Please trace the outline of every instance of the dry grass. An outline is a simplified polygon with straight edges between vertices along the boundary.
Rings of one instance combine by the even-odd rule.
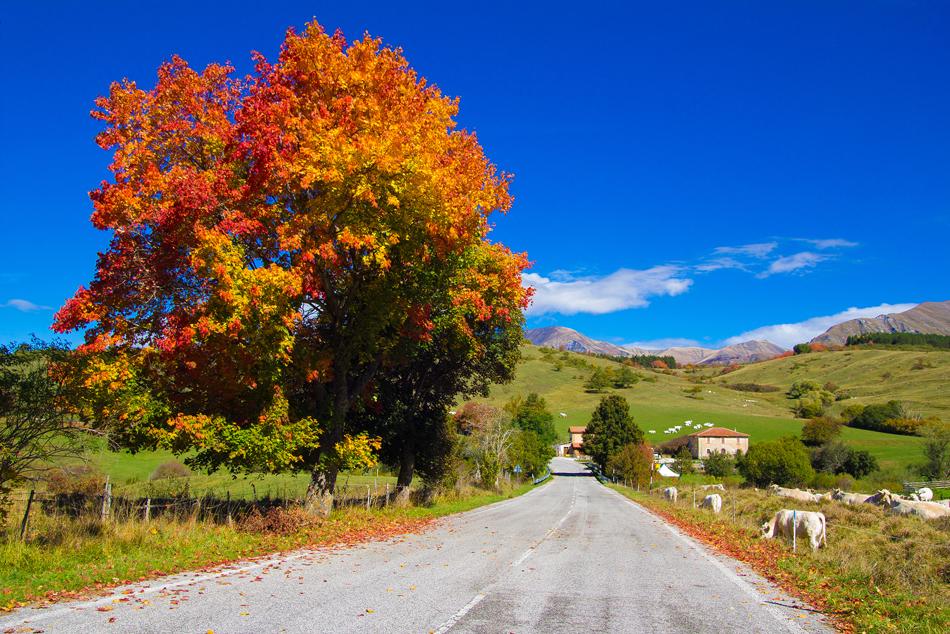
[[[692,509],[692,489],[681,490],[678,504],[674,506],[656,495],[639,494],[619,487],[624,494],[695,529],[694,534],[716,546],[722,546],[773,578],[800,590],[805,597],[816,601],[840,621],[860,632],[950,632],[950,518],[933,521],[889,515],[873,505],[847,506],[838,502],[804,503],[776,497],[751,489],[729,489],[723,495],[723,512],[717,516],[706,510]],[[766,546],[759,538],[759,527],[782,508],[822,511],[827,518],[828,546],[811,553],[806,541],[799,541],[797,554],[792,554],[790,545]],[[703,497],[696,491],[697,504]]]

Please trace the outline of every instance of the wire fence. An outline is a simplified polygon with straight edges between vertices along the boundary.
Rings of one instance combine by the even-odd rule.
[[[234,497],[228,492],[221,494],[146,496],[113,495],[111,483],[107,482],[101,492],[93,494],[79,492],[55,493],[32,490],[24,494],[15,494],[9,498],[14,510],[23,514],[17,527],[20,540],[27,536],[31,518],[40,512],[48,518],[68,520],[93,520],[123,522],[134,521],[149,522],[157,519],[203,521],[225,524],[241,521],[254,513],[266,514],[271,509],[301,507],[306,501],[304,497],[268,493],[261,497],[254,495],[252,499]],[[334,488],[333,507],[375,509],[388,507],[406,497],[396,486],[387,482],[375,484],[339,484]]]

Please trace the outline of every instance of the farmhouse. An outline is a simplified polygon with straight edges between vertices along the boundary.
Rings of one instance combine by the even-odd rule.
[[[734,455],[738,453],[747,454],[749,443],[749,435],[729,429],[718,427],[712,427],[687,436],[687,446],[694,459],[702,459],[713,453],[726,453]]]
[[[572,455],[583,455],[583,437],[586,432],[586,426],[569,426],[570,443],[569,452]]]

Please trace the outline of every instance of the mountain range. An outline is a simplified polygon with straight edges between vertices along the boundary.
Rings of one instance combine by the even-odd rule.
[[[611,343],[593,339],[575,330],[559,326],[553,326],[526,330],[525,335],[528,340],[539,346],[578,352],[585,352],[615,356],[631,356],[644,355],[671,356],[680,364],[727,365],[735,363],[746,363],[768,359],[784,352],[782,348],[767,341],[749,341],[731,345],[720,349],[710,349],[698,347],[673,347],[660,350],[645,349],[632,346],[622,347]]]
[[[664,349],[648,349],[632,345],[622,346],[607,342],[593,339],[575,330],[560,325],[526,330],[525,337],[536,345],[569,351],[620,356],[652,355],[673,357],[679,365],[723,365],[747,363],[769,359],[785,352],[784,348],[764,340],[745,341],[716,349],[700,347],[672,347]],[[843,345],[850,335],[878,332],[889,333],[902,332],[950,335],[950,301],[937,302],[924,302],[904,312],[879,315],[878,317],[853,319],[832,326],[824,333],[813,338],[810,342],[817,343]]]
[[[883,314],[876,317],[852,319],[833,326],[824,333],[812,339],[812,343],[844,345],[849,336],[870,333],[897,333],[901,332],[950,335],[950,300],[942,302],[924,302],[906,311],[899,313]]]

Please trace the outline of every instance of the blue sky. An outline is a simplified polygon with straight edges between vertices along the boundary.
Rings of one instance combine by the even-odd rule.
[[[315,17],[329,29],[340,27],[351,40],[366,30],[404,48],[411,65],[449,94],[461,96],[461,125],[476,130],[489,155],[501,168],[514,173],[515,208],[498,220],[494,237],[530,255],[539,298],[529,313],[529,326],[567,325],[595,337],[623,343],[678,339],[713,345],[747,336],[767,336],[786,344],[840,318],[907,307],[915,302],[950,299],[950,81],[950,3],[937,0],[746,2],[498,3],[246,2],[208,3],[164,1],[160,3],[84,2],[15,3],[0,15],[2,57],[0,185],[0,342],[47,335],[54,309],[92,276],[96,254],[108,237],[90,227],[88,194],[105,176],[109,157],[92,142],[99,126],[87,116],[94,98],[123,76],[152,86],[158,64],[177,52],[196,66],[226,59],[248,72],[251,49],[275,56],[285,28]]]

